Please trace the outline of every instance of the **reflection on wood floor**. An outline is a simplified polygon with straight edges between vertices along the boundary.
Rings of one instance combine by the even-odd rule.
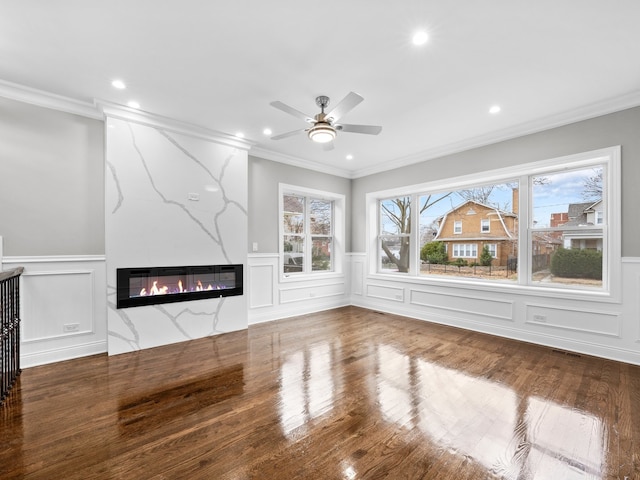
[[[0,473],[1,479],[394,479],[511,479],[515,480],[640,479],[640,367],[568,353],[353,307],[346,308],[253,326],[249,330],[111,357],[100,355],[25,370],[1,412]]]

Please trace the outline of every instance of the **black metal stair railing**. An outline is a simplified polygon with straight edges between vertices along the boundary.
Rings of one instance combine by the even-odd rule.
[[[23,268],[19,267],[10,271],[0,272],[0,405],[2,405],[9,392],[14,385],[20,372],[20,276],[23,272]]]

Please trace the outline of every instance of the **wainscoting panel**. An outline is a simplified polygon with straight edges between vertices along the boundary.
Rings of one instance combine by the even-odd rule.
[[[94,333],[93,317],[92,313],[94,309],[94,272],[89,270],[51,272],[47,271],[33,271],[22,275],[21,294],[23,299],[21,316],[23,321],[22,338],[23,343],[52,339],[63,336]]]
[[[335,283],[299,286],[283,288],[280,289],[280,304],[285,304],[295,302],[305,301],[310,299],[321,298],[336,296],[344,296],[345,292],[345,286],[344,282],[337,282]]]
[[[542,304],[526,303],[526,323],[542,329],[558,329],[612,337],[616,338],[620,338],[621,334],[621,313],[614,311],[600,311],[588,310],[574,307],[570,308],[565,308],[546,305]]]
[[[414,289],[410,289],[410,304],[452,312],[456,314],[462,314],[486,317],[499,320],[513,321],[514,311],[514,302],[495,299],[488,299],[485,297],[455,294],[456,293],[440,293]]]
[[[360,296],[364,295],[364,276],[366,260],[366,255],[360,254],[349,254],[348,258],[350,259],[351,271],[351,295],[356,295]]]
[[[252,265],[249,272],[250,290],[250,294],[249,298],[250,304],[250,308],[257,308],[273,306],[274,304],[274,284],[273,279],[275,274],[273,265],[265,264],[267,265]]]
[[[375,298],[378,299],[389,300],[397,302],[404,302],[404,288],[375,284],[367,284],[367,297]]]
[[[105,256],[89,256],[3,257],[4,268],[24,267],[24,272],[21,278],[21,325],[22,329],[21,348],[21,364],[23,368],[106,352],[107,348],[106,335],[106,279]]]

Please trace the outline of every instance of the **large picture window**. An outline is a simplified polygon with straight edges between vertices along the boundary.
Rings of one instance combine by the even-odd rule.
[[[620,209],[619,205],[620,163],[619,146],[606,149],[523,165],[487,173],[481,181],[470,177],[406,188],[393,195],[387,190],[384,197],[375,199],[375,194],[369,194],[369,208],[377,208],[377,262],[370,265],[374,273],[402,273],[435,280],[439,278],[470,280],[475,282],[508,283],[534,287],[610,292],[611,278],[620,261]]]
[[[282,273],[288,276],[292,274],[308,274],[326,272],[341,272],[335,257],[341,258],[344,232],[344,196],[293,186],[281,185],[280,191],[281,243],[281,255]]]

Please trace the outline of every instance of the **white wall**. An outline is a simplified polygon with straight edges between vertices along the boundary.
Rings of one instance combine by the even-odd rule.
[[[165,123],[154,125],[154,118],[107,107],[106,112],[106,242],[108,305],[108,354],[115,354],[247,328],[247,295],[122,309],[116,309],[116,268],[220,264],[246,264],[247,234],[247,151],[214,136],[194,135],[187,130],[179,130]]]

